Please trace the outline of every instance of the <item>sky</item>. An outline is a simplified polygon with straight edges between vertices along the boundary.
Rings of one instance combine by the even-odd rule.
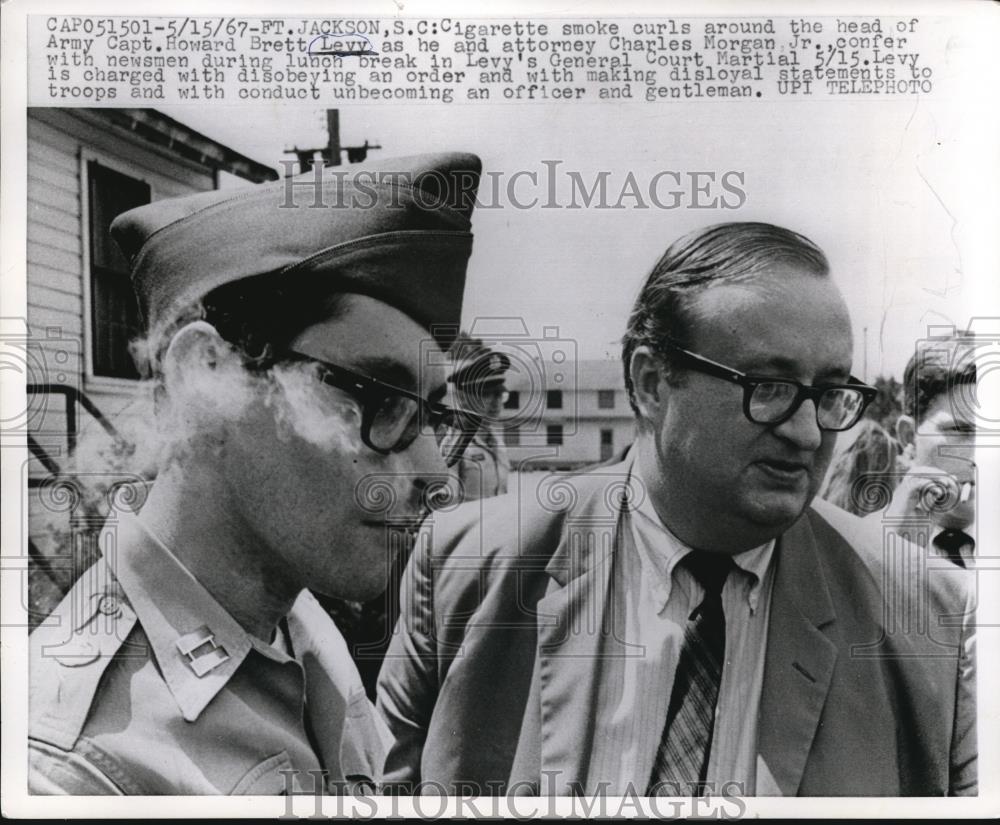
[[[545,162],[558,162],[559,202],[570,203],[567,172],[575,171],[589,184],[601,170],[608,172],[609,201],[615,201],[630,172],[642,188],[660,171],[742,173],[746,201],[739,209],[655,208],[635,208],[635,199],[625,199],[626,209],[519,209],[511,207],[477,210],[473,220],[475,242],[466,289],[464,326],[488,317],[519,318],[532,336],[555,326],[561,338],[574,340],[580,358],[614,358],[633,298],[653,264],[672,241],[689,230],[724,220],[758,220],[784,225],[809,237],[827,253],[834,278],[848,299],[855,335],[855,375],[871,381],[876,375],[900,376],[915,343],[934,325],[965,327],[992,288],[995,261],[980,241],[977,151],[982,149],[975,108],[958,92],[948,93],[945,76],[939,96],[871,99],[739,101],[555,105],[505,104],[341,106],[341,144],[379,143],[373,158],[455,150],[478,153],[485,169],[508,177],[521,169],[545,176]],[[166,114],[259,161],[276,166],[291,146],[325,146],[325,109],[296,106],[207,106],[163,107]]]

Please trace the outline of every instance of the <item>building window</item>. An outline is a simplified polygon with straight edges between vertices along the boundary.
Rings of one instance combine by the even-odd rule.
[[[547,409],[562,409],[563,405],[563,394],[561,390],[549,390],[547,393]]]
[[[504,430],[504,441],[506,446],[515,447],[520,446],[520,431],[518,427],[514,426]]]
[[[600,432],[600,460],[603,461],[610,459],[612,457],[614,449],[613,442],[613,430],[609,429],[602,429]]]
[[[507,392],[507,399],[504,404],[504,409],[518,409],[520,405],[519,391],[512,390]]]
[[[109,235],[112,220],[123,212],[150,202],[151,194],[148,184],[90,161],[88,165],[90,234],[91,294],[91,331],[93,371],[95,375],[135,379],[140,377],[129,351],[129,341],[142,332],[138,305],[130,280],[128,262]]]
[[[615,406],[615,390],[598,390],[598,409],[613,409]]]
[[[547,445],[552,446],[559,446],[563,444],[563,425],[547,425]]]

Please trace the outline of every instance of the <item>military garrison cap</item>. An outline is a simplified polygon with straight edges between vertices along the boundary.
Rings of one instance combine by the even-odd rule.
[[[460,353],[458,365],[452,374],[448,377],[448,381],[460,387],[470,387],[494,383],[502,383],[505,378],[505,374],[510,367],[510,359],[506,354],[481,347],[469,348],[470,351]]]
[[[123,213],[113,221],[110,232],[130,262],[132,279],[143,316],[151,330],[173,321],[177,314],[222,285],[257,276],[329,275],[331,292],[363,293],[396,307],[428,329],[438,325],[457,329],[460,319],[466,269],[472,246],[471,219],[481,168],[480,158],[470,154],[452,153],[389,159],[356,167],[329,167],[273,183],[161,200]]]

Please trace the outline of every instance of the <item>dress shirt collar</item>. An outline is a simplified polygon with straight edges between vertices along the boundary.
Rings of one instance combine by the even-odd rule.
[[[642,477],[639,460],[632,460],[631,471],[641,482],[646,493],[631,514],[636,546],[643,568],[651,571],[648,582],[658,612],[662,612],[666,606],[672,590],[674,568],[692,549],[673,534],[658,515],[648,492],[649,488]],[[771,561],[776,543],[774,539],[766,543],[735,555],[732,558],[738,569],[748,576],[749,587],[746,593],[751,612],[756,611],[764,579]]]
[[[187,721],[194,721],[229,681],[251,650],[281,664],[295,661],[277,647],[249,634],[198,581],[173,553],[136,516],[122,516],[110,532],[106,529],[102,547],[112,573],[118,580],[148,639],[164,679]]]

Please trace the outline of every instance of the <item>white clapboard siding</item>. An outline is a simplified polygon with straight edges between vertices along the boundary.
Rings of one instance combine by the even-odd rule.
[[[34,244],[40,246],[49,247],[72,254],[79,262],[81,253],[80,240],[80,232],[68,230],[71,222],[64,220],[53,226],[38,220],[36,215],[32,215],[32,219],[27,222],[27,238],[29,245]],[[74,273],[78,270],[80,266],[74,267]]]
[[[77,172],[78,166],[74,159],[62,149],[50,146],[41,139],[36,139],[28,141],[27,150],[28,164],[38,164],[48,168],[64,170],[73,175]],[[29,122],[37,125],[36,121]]]
[[[46,230],[41,243],[29,239],[27,246],[27,260],[29,267],[33,266],[44,267],[67,275],[64,291],[80,294],[80,290],[72,281],[79,281],[82,271],[81,255],[77,252],[68,252],[58,248],[57,244],[65,243],[65,239],[59,239],[59,233]]]
[[[29,280],[27,287],[27,295],[29,308],[34,307],[46,307],[60,312],[71,313],[79,312],[79,299],[78,295],[48,288],[34,283]],[[39,326],[40,318],[30,319],[32,327]],[[53,326],[45,321],[44,327]]]
[[[32,199],[29,192],[28,208],[27,213],[29,238],[33,227],[38,231],[40,226],[57,230],[67,237],[80,238],[80,218],[78,213],[72,213],[60,210],[49,205]],[[36,233],[35,238],[39,237]]]
[[[51,184],[36,176],[33,169],[29,167],[27,181],[28,201],[41,203],[64,212],[72,216],[79,216],[79,195],[75,193]]]
[[[40,317],[42,313],[32,319],[32,330],[35,337],[44,336],[47,330],[58,330],[59,334],[69,336],[80,342],[80,349],[82,353],[82,344],[83,332],[81,314],[75,310],[69,311],[45,308],[44,317]],[[45,296],[33,296],[41,301]],[[29,319],[32,314],[31,308],[29,308]]]
[[[39,163],[29,166],[29,175],[31,179],[42,181],[64,191],[69,195],[75,198],[78,194],[78,170],[49,166],[43,163]]]
[[[76,279],[70,279],[65,272],[48,268],[44,266],[32,264],[31,269],[30,283],[36,285],[79,296],[79,272]]]

